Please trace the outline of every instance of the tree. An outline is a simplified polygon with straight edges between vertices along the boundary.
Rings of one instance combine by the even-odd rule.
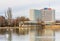
[[[30,21],[30,19],[29,18],[25,18],[25,21]]]
[[[0,17],[0,26],[5,26],[5,17],[1,16]]]
[[[25,21],[29,21],[29,18],[27,18],[23,16],[19,17],[18,16],[16,20],[18,27],[20,22],[24,23]]]

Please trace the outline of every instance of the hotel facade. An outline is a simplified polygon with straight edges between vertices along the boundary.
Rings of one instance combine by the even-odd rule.
[[[50,22],[54,22],[55,20],[55,10],[50,8],[46,8],[38,10],[34,9],[31,9],[30,12],[30,20],[35,21],[40,20],[38,21]]]

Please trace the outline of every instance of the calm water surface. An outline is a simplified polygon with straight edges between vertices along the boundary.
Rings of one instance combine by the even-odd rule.
[[[12,40],[10,41],[29,41],[30,37],[30,35],[29,34],[23,35],[12,34],[12,39],[11,37]],[[0,33],[0,41],[8,41],[8,34],[1,35]]]
[[[12,38],[11,36],[11,41],[30,41],[30,34],[21,35],[15,34],[17,33],[13,33],[11,34]],[[7,34],[0,34],[0,41],[9,41],[8,38],[9,35]],[[60,32],[56,32],[55,35],[55,41],[60,41]]]

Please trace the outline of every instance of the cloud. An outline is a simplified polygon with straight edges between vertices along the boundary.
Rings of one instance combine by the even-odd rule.
[[[58,11],[60,13],[60,8],[59,3],[60,5],[60,0],[0,0],[0,14],[1,12],[3,16],[3,12],[5,12],[9,6],[10,8],[11,6],[12,10],[13,17],[22,16],[29,16],[29,9],[40,9],[46,7],[50,7],[55,9],[57,14]],[[58,17],[58,15],[55,16]],[[59,15],[60,15],[60,14],[59,14]]]
[[[40,4],[44,2],[45,4],[45,2],[49,2],[49,0],[0,0],[0,4],[1,8],[2,8],[6,7],[4,8],[8,7],[12,7],[21,6],[34,4]]]

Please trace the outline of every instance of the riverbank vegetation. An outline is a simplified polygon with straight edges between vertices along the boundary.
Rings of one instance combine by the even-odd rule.
[[[7,19],[3,16],[0,16],[0,27],[7,27],[8,26],[12,27],[16,26],[14,27],[19,26],[19,24],[20,22],[29,21],[29,18],[23,17],[25,16],[18,17],[15,19]]]

